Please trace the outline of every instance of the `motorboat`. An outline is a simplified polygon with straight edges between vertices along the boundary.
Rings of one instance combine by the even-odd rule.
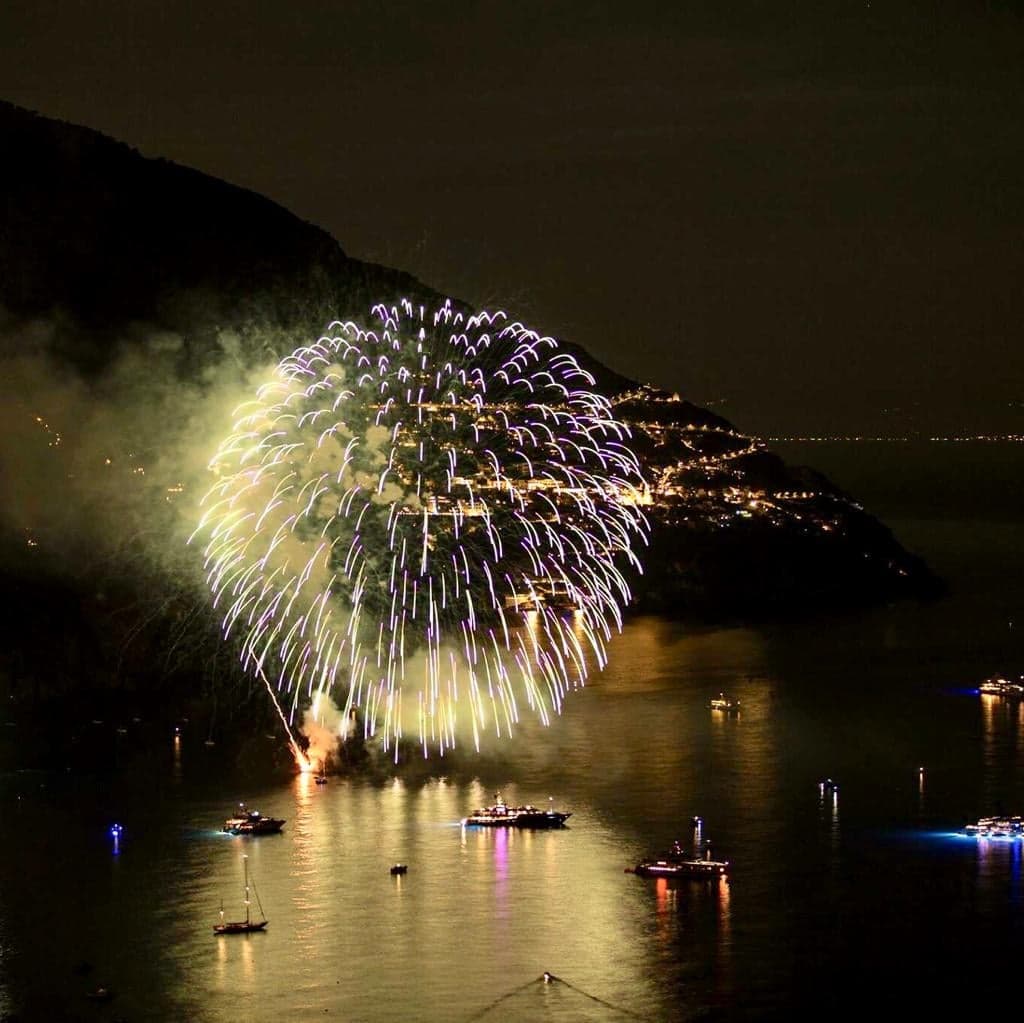
[[[257,810],[247,810],[244,803],[240,803],[238,813],[226,820],[222,830],[227,833],[237,836],[241,835],[252,836],[280,833],[287,820],[264,816]]]
[[[732,714],[739,713],[740,709],[740,701],[727,698],[723,692],[717,696],[709,701],[709,708],[712,710]]]

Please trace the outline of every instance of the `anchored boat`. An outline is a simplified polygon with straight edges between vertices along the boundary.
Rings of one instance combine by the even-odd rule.
[[[720,693],[717,697],[710,700],[709,705],[710,709],[729,714],[740,713],[740,701],[727,698],[724,693]]]
[[[979,693],[985,695],[995,695],[1016,698],[1024,698],[1024,675],[1020,681],[1015,682],[1000,676],[994,676],[985,680],[979,686]]]
[[[243,856],[245,878],[244,887],[245,921],[225,921],[223,903],[220,912],[220,923],[213,926],[214,933],[219,935],[226,934],[250,933],[264,930],[268,923],[258,896],[254,882],[250,884],[247,866],[248,856]],[[260,915],[260,920],[252,919],[250,904],[250,887],[256,900]]]
[[[965,834],[976,837],[989,838],[1024,838],[1024,822],[1020,816],[996,816],[981,818],[973,824],[966,825],[964,829]]]
[[[511,827],[533,829],[559,828],[564,826],[571,813],[549,809],[545,810],[531,805],[515,806],[508,806],[498,792],[494,805],[476,810],[462,821],[463,826],[484,827]]]
[[[244,803],[240,803],[238,813],[224,822],[223,831],[236,836],[241,835],[260,835],[280,833],[287,820],[264,816],[257,810],[246,810]]]
[[[703,858],[693,858],[687,855],[677,840],[668,851],[660,857],[641,861],[631,872],[641,876],[649,877],[688,878],[710,880],[718,880],[726,876],[729,866],[728,861],[712,860],[709,845]]]

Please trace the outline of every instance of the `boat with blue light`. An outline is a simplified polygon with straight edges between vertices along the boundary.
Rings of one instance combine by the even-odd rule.
[[[539,808],[531,805],[513,806],[506,805],[499,792],[494,805],[476,810],[461,821],[464,827],[511,827],[527,829],[550,829],[563,827],[572,813]]]
[[[1021,676],[1019,681],[1015,682],[1000,676],[994,676],[980,683],[978,690],[981,695],[993,695],[1012,698],[1024,698],[1024,676]]]
[[[1019,816],[994,816],[980,818],[976,823],[965,825],[964,833],[969,836],[983,838],[1003,838],[1020,839],[1024,838],[1024,820]]]
[[[280,833],[287,819],[282,819],[264,816],[257,810],[247,810],[244,803],[240,803],[238,813],[226,820],[222,830],[226,833],[236,836],[254,836]]]

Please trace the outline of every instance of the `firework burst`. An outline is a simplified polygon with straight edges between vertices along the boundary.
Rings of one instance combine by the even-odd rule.
[[[640,568],[632,546],[646,541],[647,524],[640,506],[641,477],[626,427],[616,421],[608,401],[592,391],[594,380],[555,342],[496,312],[466,316],[446,303],[433,313],[404,300],[398,307],[374,307],[369,328],[335,321],[324,338],[287,356],[254,400],[236,410],[236,423],[210,464],[218,478],[205,497],[197,534],[204,540],[207,577],[227,635],[236,632],[245,668],[263,680],[290,721],[298,708],[329,693],[348,718],[355,707],[367,736],[380,733],[387,748],[414,731],[424,751],[450,749],[464,728],[478,748],[482,734],[510,735],[525,706],[547,723],[592,665],[603,666],[607,642],[630,595],[622,570],[629,562]]]

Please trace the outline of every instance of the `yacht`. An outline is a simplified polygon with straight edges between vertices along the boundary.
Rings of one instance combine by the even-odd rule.
[[[532,829],[561,828],[572,813],[539,808],[531,805],[515,806],[508,806],[498,792],[494,805],[476,810],[462,821],[463,826],[488,827],[511,827]]]
[[[226,833],[237,836],[242,835],[258,835],[275,834],[280,833],[287,820],[264,816],[257,810],[247,810],[244,803],[240,803],[238,812],[226,820],[222,830]]]
[[[979,684],[979,694],[1021,698],[1024,697],[1024,676],[1016,682],[998,676],[994,676]]]
[[[1015,838],[1024,838],[1024,822],[1020,816],[996,816],[994,817],[983,817],[973,824],[966,825],[964,829],[965,834],[976,837]]]

